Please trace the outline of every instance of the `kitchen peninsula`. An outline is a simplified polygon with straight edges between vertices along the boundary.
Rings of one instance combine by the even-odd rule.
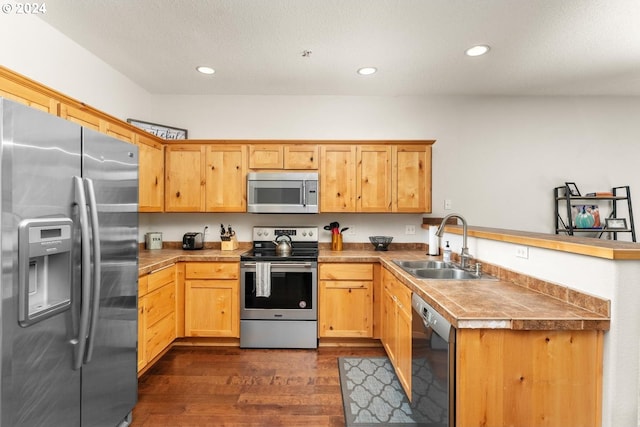
[[[569,372],[554,371],[548,364],[549,373],[556,382],[564,380],[557,375],[568,375],[581,380],[576,390],[593,390],[587,396],[580,394],[569,414],[574,422],[576,413],[582,414],[585,425],[600,426],[601,414],[616,391],[608,387],[625,379],[615,378],[601,377],[603,357],[609,351],[605,331],[614,327],[610,322],[610,301],[576,289],[555,284],[561,282],[542,278],[536,271],[522,271],[520,265],[504,265],[500,258],[507,257],[505,248],[492,248],[485,252],[489,239],[479,240],[478,234],[490,235],[500,245],[509,244],[510,239],[516,239],[516,243],[528,245],[530,264],[537,263],[537,251],[543,249],[545,244],[554,246],[553,252],[560,256],[577,256],[586,250],[594,253],[588,257],[596,261],[600,260],[602,246],[613,246],[607,251],[614,258],[624,252],[626,259],[640,256],[640,251],[622,242],[615,243],[589,240],[576,247],[572,238],[525,232],[527,240],[518,232],[470,227],[470,253],[485,265],[486,272],[499,277],[501,281],[453,281],[441,282],[415,279],[393,264],[392,259],[426,259],[425,250],[398,250],[392,245],[389,252],[379,252],[365,249],[363,245],[348,246],[341,253],[320,248],[319,263],[373,263],[387,271],[401,283],[434,305],[458,330],[460,343],[476,343],[476,350],[460,345],[458,358],[463,351],[479,351],[487,357],[475,359],[484,366],[459,364],[459,371],[486,373],[488,366],[502,360],[499,371],[504,374],[505,391],[491,397],[495,407],[489,408],[470,405],[457,405],[467,410],[458,414],[458,420],[467,420],[471,426],[487,409],[495,421],[507,422],[510,415],[502,412],[512,406],[508,399],[520,399],[525,389],[531,394],[536,381],[528,382],[529,374],[523,366],[516,364],[510,368],[521,373],[522,380],[507,387],[510,378],[504,360],[510,354],[496,353],[498,344],[516,340],[521,344],[524,336],[529,337],[533,346],[549,347],[542,354],[564,357],[577,369]],[[171,264],[186,262],[238,262],[243,249],[229,252],[215,249],[206,249],[201,251],[162,250],[140,252],[140,273],[145,274]],[[467,402],[477,393],[486,393],[492,389],[482,378],[465,376],[467,382],[459,383],[457,399]],[[455,252],[458,227],[448,226],[447,232]],[[561,401],[568,402],[570,391],[560,387]],[[544,389],[545,396],[553,396],[551,389]],[[379,283],[374,285],[374,295],[380,290]],[[557,409],[564,413],[569,406]],[[379,333],[374,328],[373,339]],[[612,310],[617,306],[611,301]]]

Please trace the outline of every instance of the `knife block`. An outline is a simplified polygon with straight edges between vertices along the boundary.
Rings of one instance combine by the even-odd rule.
[[[226,251],[230,251],[238,249],[238,243],[237,238],[236,236],[232,236],[229,240],[225,240],[221,241],[221,250]]]

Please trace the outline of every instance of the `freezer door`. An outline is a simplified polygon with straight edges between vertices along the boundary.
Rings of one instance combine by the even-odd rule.
[[[78,237],[76,225],[77,209],[74,205],[72,176],[81,174],[81,130],[79,126],[33,109],[0,98],[0,127],[1,247],[0,260],[2,268],[0,293],[2,304],[0,308],[1,354],[0,425],[4,427],[15,426],[80,426],[80,371],[73,368],[77,337],[77,307],[79,288],[79,251],[75,249]],[[40,253],[33,247],[31,252],[19,249],[19,237],[21,225],[24,232],[32,235],[31,243],[54,242],[59,252],[49,257],[45,251]],[[27,276],[23,282],[29,297],[29,302],[23,300],[23,305],[19,304],[19,268],[22,255],[27,267]],[[74,243],[69,253],[58,244],[61,240],[54,236],[59,228],[65,228],[64,237],[69,237]],[[20,322],[19,307],[26,311]]]
[[[132,410],[137,400],[137,289],[138,267],[137,261],[138,241],[138,151],[136,146],[87,129],[83,129],[83,178],[86,186],[88,203],[92,205],[91,199],[95,197],[95,209],[92,224],[92,244],[99,238],[99,247],[92,249],[92,269],[100,275],[94,286],[98,288],[99,297],[92,295],[91,323],[84,365],[82,369],[82,426],[111,427],[118,425]]]

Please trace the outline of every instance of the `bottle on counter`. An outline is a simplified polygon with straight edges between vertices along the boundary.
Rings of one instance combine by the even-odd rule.
[[[451,249],[449,245],[449,241],[446,241],[446,245],[443,251],[443,261],[446,262],[451,262]]]

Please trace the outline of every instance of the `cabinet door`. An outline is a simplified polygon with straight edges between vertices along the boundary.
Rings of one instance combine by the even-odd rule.
[[[146,358],[148,364],[176,339],[176,322],[175,313],[171,313],[153,325],[147,327],[145,334],[146,340]]]
[[[47,94],[31,88],[9,78],[14,77],[19,79],[19,77],[11,74],[4,75],[4,71],[0,66],[0,96],[29,106],[54,115],[58,115],[58,101]]]
[[[426,213],[431,212],[431,145],[399,145],[394,148],[393,163],[394,167],[393,174],[393,181],[392,185],[394,190],[393,205],[392,212],[409,212]]]
[[[249,169],[282,169],[284,165],[283,156],[283,149],[282,145],[270,144],[253,144],[249,146]]]
[[[373,314],[372,283],[368,281],[321,281],[319,288],[320,297],[319,306],[319,337],[350,337],[369,338],[373,336]]]
[[[359,212],[391,212],[391,203],[392,199],[391,188],[391,175],[392,147],[384,145],[361,145],[357,147],[357,167],[356,210]]]
[[[170,212],[203,212],[205,207],[205,160],[204,147],[200,145],[170,145],[166,147],[165,211]]]
[[[134,143],[134,133],[131,129],[121,125],[103,120],[102,119],[100,124],[101,128],[101,132],[120,140],[131,143]]]
[[[64,119],[71,121],[80,125],[97,131],[101,131],[100,126],[100,118],[93,114],[93,113],[82,108],[63,103],[60,103],[60,112],[59,116]]]
[[[396,331],[397,339],[396,341],[395,368],[399,380],[408,396],[411,396],[412,354],[411,352],[412,326],[411,311],[408,315],[402,306],[397,306],[396,321],[397,327]]]
[[[185,335],[193,337],[239,337],[239,284],[237,280],[186,280],[185,285]]]
[[[163,145],[143,135],[138,135],[139,161],[139,212],[162,212],[164,207],[164,150]]]
[[[284,169],[299,170],[314,170],[318,169],[318,149],[317,145],[284,145]]]
[[[146,333],[145,310],[145,305],[146,297],[143,296],[138,299],[138,336],[137,359],[137,368],[138,372],[145,367],[147,363],[146,358]]]
[[[355,212],[356,208],[355,202],[356,186],[355,178],[356,172],[356,150],[355,146],[343,145],[324,145],[320,147],[321,156],[320,179],[320,212]]]
[[[145,296],[144,304],[145,344],[146,363],[151,361],[176,339],[176,319],[175,315],[176,305],[176,290],[175,282],[173,281],[152,291],[153,285],[149,284],[150,292]],[[155,278],[163,279],[166,275],[167,271],[172,271],[175,269],[171,268],[153,274],[149,276],[150,281]]]
[[[220,146],[216,145],[206,147],[206,212],[246,212],[246,147],[238,145],[228,146]]]
[[[389,358],[393,364],[395,364],[396,358],[396,331],[397,327],[395,302],[393,296],[388,287],[383,284],[382,289],[382,317],[381,340]]]

